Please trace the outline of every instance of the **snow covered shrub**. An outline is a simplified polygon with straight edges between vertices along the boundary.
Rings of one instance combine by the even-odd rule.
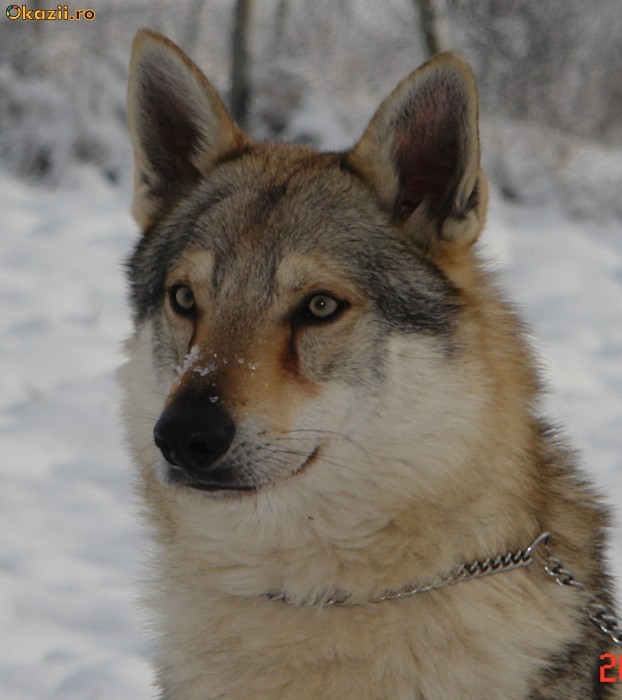
[[[85,72],[70,82],[64,81],[52,73],[48,77],[21,75],[8,63],[0,66],[0,163],[9,170],[23,177],[47,184],[56,184],[63,179],[75,163],[91,163],[110,180],[116,182],[124,171],[129,171],[129,143],[125,121],[125,74],[114,74],[110,64],[102,62],[89,66],[87,81]]]
[[[49,81],[38,78],[26,78],[18,75],[9,64],[0,66],[0,159],[4,165],[17,174],[39,180],[55,181],[66,168],[72,152],[72,141],[75,130],[75,115],[69,96]]]

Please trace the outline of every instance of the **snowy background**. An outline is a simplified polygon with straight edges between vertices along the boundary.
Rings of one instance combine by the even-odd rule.
[[[124,122],[124,97],[131,36],[142,24],[161,30],[185,46],[226,95],[232,2],[207,2],[151,3],[101,1],[90,3],[98,18],[88,25],[0,22],[0,455],[0,697],[4,700],[146,700],[152,697],[148,644],[137,603],[141,562],[148,550],[131,494],[131,469],[119,435],[119,393],[113,374],[121,359],[120,344],[130,331],[122,264],[138,234],[129,214],[130,157]],[[550,387],[545,409],[563,424],[583,456],[583,465],[617,510],[617,528],[609,555],[617,577],[622,575],[622,136],[622,56],[609,51],[619,40],[622,21],[618,0],[599,0],[599,14],[582,12],[580,1],[564,0],[562,24],[557,20],[558,0],[544,2],[550,13],[534,17],[533,2],[513,3],[514,11],[496,0],[451,0],[446,4],[455,43],[471,60],[482,84],[483,146],[494,183],[484,248],[531,324]],[[380,98],[426,56],[412,3],[405,0],[300,3],[266,0],[257,7],[252,33],[252,78],[256,89],[249,120],[252,133],[315,143],[325,147],[347,146],[355,140]]]

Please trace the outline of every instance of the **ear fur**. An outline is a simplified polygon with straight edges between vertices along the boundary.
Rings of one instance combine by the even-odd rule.
[[[159,212],[170,205],[190,186],[196,182],[220,159],[241,151],[246,143],[246,139],[229,115],[222,101],[210,83],[192,61],[172,42],[163,36],[143,28],[137,33],[133,44],[128,95],[128,118],[135,159],[133,214],[138,223],[145,229],[152,224]]]
[[[366,180],[417,244],[427,249],[440,240],[465,248],[473,243],[484,225],[486,202],[486,182],[480,167],[477,90],[469,64],[459,56],[447,53],[436,56],[404,79],[380,106],[361,139],[348,155],[349,165]]]

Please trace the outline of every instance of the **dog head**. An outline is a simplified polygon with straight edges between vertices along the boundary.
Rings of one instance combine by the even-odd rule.
[[[331,469],[345,479],[359,477],[356,465],[381,452],[374,478],[381,480],[387,456],[413,449],[432,455],[448,430],[462,431],[475,402],[463,377],[477,383],[477,376],[462,373],[464,277],[469,275],[472,245],[485,223],[486,187],[479,165],[476,88],[470,69],[461,58],[448,54],[438,56],[407,77],[383,102],[360,141],[349,151],[322,154],[300,146],[254,143],[237,128],[211,84],[183,52],[164,37],[143,29],[134,42],[129,93],[129,119],[135,157],[134,215],[144,232],[128,264],[135,322],[151,353],[155,396],[161,396],[153,433],[160,455],[157,469],[163,483],[222,493],[258,489],[322,469]]]

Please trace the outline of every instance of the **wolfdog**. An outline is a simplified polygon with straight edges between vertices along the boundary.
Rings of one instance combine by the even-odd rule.
[[[238,129],[209,81],[176,45],[156,33],[142,29],[134,41],[129,90],[129,120],[135,156],[134,216],[143,232],[127,264],[135,330],[121,374],[130,446],[138,468],[137,486],[156,546],[148,601],[158,635],[156,660],[160,697],[169,700],[247,699],[565,699],[610,698],[620,685],[600,682],[600,659],[619,639],[603,554],[608,516],[555,430],[538,415],[539,380],[523,328],[480,256],[476,242],[485,222],[488,189],[480,165],[476,84],[468,64],[455,54],[438,55],[403,80],[380,106],[358,143],[348,151],[321,153],[301,145],[254,142]]]

